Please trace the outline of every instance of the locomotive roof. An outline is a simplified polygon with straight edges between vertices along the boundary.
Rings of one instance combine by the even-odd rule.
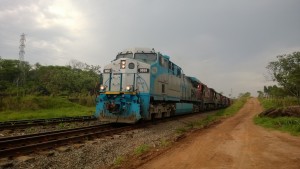
[[[186,76],[188,77],[186,78],[188,78],[193,82],[200,83],[202,82],[195,77]]]
[[[197,87],[200,82],[201,84],[200,80],[196,79],[198,78],[188,76],[187,77],[192,83],[194,87]]]
[[[154,48],[150,49],[151,48],[130,48],[126,49],[119,53],[119,54],[132,53],[155,53],[155,52]]]

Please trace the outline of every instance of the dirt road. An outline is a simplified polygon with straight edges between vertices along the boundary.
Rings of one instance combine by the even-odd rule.
[[[218,168],[227,169],[237,168],[244,169],[271,169],[275,168],[290,169],[300,169],[300,137],[291,136],[288,134],[266,129],[253,124],[253,117],[258,113],[262,111],[262,109],[257,99],[251,98],[245,105],[236,115],[211,128],[193,133],[175,147],[167,151],[161,155],[155,158],[151,161],[141,166],[140,169],[198,169],[202,168],[209,169],[214,169]]]

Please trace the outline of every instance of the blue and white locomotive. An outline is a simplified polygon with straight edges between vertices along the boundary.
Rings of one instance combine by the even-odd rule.
[[[102,75],[103,81],[100,87],[100,93],[96,100],[97,102],[95,116],[98,117],[101,121],[105,121],[123,123],[135,123],[140,120],[149,120],[155,118],[159,118],[200,111],[204,109],[205,105],[216,104],[216,101],[212,100],[211,103],[205,102],[202,84],[199,80],[193,77],[188,77],[184,75],[182,69],[171,61],[169,56],[161,54],[153,49],[143,48],[126,49],[119,53],[113,61],[109,65],[105,66]]]

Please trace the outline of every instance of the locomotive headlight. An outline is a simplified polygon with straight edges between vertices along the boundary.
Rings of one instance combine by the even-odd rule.
[[[126,60],[121,60],[121,69],[125,69],[126,65]]]
[[[103,92],[106,90],[106,86],[102,85],[100,87],[100,91]]]
[[[127,85],[129,86],[126,86],[126,91],[131,91],[132,90],[132,86],[131,85]]]

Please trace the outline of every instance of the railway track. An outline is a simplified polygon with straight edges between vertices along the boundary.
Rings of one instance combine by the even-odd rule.
[[[100,124],[102,125],[97,125],[80,128],[76,128],[72,129],[56,131],[28,135],[0,138],[0,158],[7,157],[12,157],[27,154],[34,153],[43,150],[48,150],[60,146],[92,139],[97,137],[113,135],[121,132],[135,128],[133,125],[127,126],[120,126],[116,127],[111,124]]]
[[[162,123],[169,121],[178,120],[184,117],[192,116],[194,113],[190,114],[182,115],[168,118],[153,120],[155,121],[145,121],[141,123],[133,125],[128,125],[118,126],[112,124],[112,123],[96,125],[92,126],[76,128],[56,131],[35,134],[19,136],[7,137],[0,138],[0,158],[7,157],[11,157],[39,152],[40,151],[47,150],[77,142],[83,142],[83,141],[101,137],[109,136],[133,129],[146,127],[150,125]]]
[[[24,128],[33,126],[44,125],[55,124],[64,122],[68,122],[85,121],[92,121],[97,119],[93,116],[77,116],[75,117],[70,117],[58,118],[42,119],[26,120],[22,120],[10,121],[0,122],[0,130],[7,129]]]

